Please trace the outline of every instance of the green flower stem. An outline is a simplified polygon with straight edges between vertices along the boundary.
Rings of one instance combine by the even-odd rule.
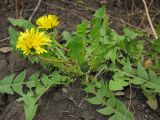
[[[52,57],[52,59],[41,57],[43,56],[39,56],[39,58],[43,61],[50,63],[64,63],[71,64],[75,64],[75,62],[67,60],[62,59],[58,60],[59,59],[53,59]]]
[[[70,50],[61,45],[58,41],[54,39],[53,41],[58,47],[67,52]]]

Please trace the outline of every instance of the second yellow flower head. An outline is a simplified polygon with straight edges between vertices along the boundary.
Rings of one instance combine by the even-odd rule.
[[[56,27],[59,23],[58,17],[55,15],[49,15],[51,14],[42,16],[36,20],[36,24],[40,27],[38,28],[43,28],[48,30],[49,29]]]

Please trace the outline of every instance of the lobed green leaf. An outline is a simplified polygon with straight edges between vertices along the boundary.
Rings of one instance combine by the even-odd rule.
[[[20,19],[8,18],[8,20],[13,24],[11,25],[22,27],[26,29],[29,29],[35,26],[30,22],[28,20]]]

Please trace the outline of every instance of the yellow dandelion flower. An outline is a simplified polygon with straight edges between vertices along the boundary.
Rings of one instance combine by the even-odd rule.
[[[38,28],[44,28],[48,30],[49,29],[56,27],[59,23],[58,17],[55,15],[45,15],[43,16],[42,16],[36,20],[36,24],[40,27]]]
[[[51,40],[49,36],[45,35],[45,33],[44,32],[40,32],[37,30],[33,28],[32,27],[29,31],[27,28],[25,32],[21,32],[19,36],[17,41],[16,48],[22,50],[23,52],[23,54],[28,55],[32,55],[45,53],[48,51],[44,48],[46,47],[49,46],[51,46]]]

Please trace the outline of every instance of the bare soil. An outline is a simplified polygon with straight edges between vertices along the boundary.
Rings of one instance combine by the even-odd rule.
[[[95,10],[99,8],[102,4],[106,4],[108,9],[107,13],[110,17],[110,23],[113,28],[120,33],[121,33],[123,26],[129,25],[130,27],[139,28],[151,35],[152,33],[148,24],[145,14],[143,3],[139,0],[84,0],[84,4],[76,3],[80,0],[43,0],[37,12],[33,17],[33,21],[38,17],[45,14],[49,13],[58,15],[60,20],[60,24],[57,31],[61,32],[64,30],[72,31],[75,30],[75,26],[79,23],[84,19],[90,20]],[[45,95],[43,95],[39,102],[39,107],[36,115],[34,120],[106,120],[108,117],[100,115],[96,112],[97,106],[94,106],[88,103],[84,100],[87,96],[82,90],[82,86],[80,85],[80,81],[76,81],[75,83],[69,86],[62,86],[50,89]],[[18,73],[27,68],[27,74],[28,76],[32,73],[40,69],[38,65],[34,65],[23,59],[19,58],[15,52],[10,52],[5,54],[0,52],[0,79],[12,73]],[[136,88],[132,88],[132,93],[131,110],[134,114],[136,120],[160,120],[160,106],[155,112],[146,104],[146,100],[141,91]],[[4,95],[0,94],[0,120],[24,120],[23,104],[15,101],[19,97],[16,95],[12,96],[10,95]],[[15,18],[16,16],[15,2],[12,0],[0,0],[0,48],[3,47],[9,46],[8,31],[10,25],[8,21],[8,17],[12,17]],[[21,0],[20,3],[19,12],[19,16],[25,18],[23,19],[28,19],[36,6],[37,0]],[[157,24],[156,23],[160,17],[160,0],[146,0],[150,13],[153,23]],[[130,91],[127,87],[125,91],[125,96],[120,97],[125,103],[128,107]],[[157,103],[160,103],[159,98]]]

